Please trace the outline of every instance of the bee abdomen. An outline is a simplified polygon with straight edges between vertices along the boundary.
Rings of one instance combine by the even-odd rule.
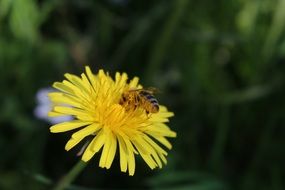
[[[149,94],[145,95],[146,99],[150,100],[148,101],[156,100],[154,96]]]
[[[148,100],[152,103],[158,103],[157,99],[153,98]]]

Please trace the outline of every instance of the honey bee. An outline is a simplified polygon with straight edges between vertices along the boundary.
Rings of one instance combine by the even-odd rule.
[[[119,103],[123,106],[128,110],[134,110],[138,108],[143,108],[146,112],[146,114],[153,113],[157,113],[159,110],[159,105],[157,100],[154,96],[155,91],[156,93],[156,89],[152,88],[147,88],[149,89],[132,89],[128,90],[123,93]]]

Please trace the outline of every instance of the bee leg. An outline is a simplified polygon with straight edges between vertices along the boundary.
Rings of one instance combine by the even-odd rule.
[[[126,98],[123,94],[120,100],[119,99],[119,104],[122,105],[128,100]]]
[[[146,111],[147,118],[149,119],[150,118],[152,114],[148,111]]]

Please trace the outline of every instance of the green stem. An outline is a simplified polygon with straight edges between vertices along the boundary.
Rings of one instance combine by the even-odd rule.
[[[55,190],[63,190],[67,188],[80,173],[86,166],[87,164],[84,162],[80,160],[64,177],[60,180],[54,189]]]
[[[229,128],[230,124],[229,117],[230,117],[229,112],[229,107],[227,106],[222,110],[221,114],[220,123],[219,123],[216,135],[216,139],[215,139],[209,162],[210,167],[216,171],[220,171],[221,165],[221,163],[225,149],[228,137]]]
[[[276,5],[276,7],[273,16],[273,20],[271,26],[268,28],[270,29],[266,38],[265,43],[263,49],[263,55],[264,55],[266,60],[268,60],[276,50],[276,45],[281,36],[282,37],[285,26],[285,0],[279,0]]]

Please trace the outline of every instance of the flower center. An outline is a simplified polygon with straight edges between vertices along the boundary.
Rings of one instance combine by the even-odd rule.
[[[144,110],[140,109],[130,110],[126,111],[125,107],[119,104],[112,104],[114,105],[106,106],[102,106],[101,110],[99,112],[99,121],[104,127],[108,127],[112,130],[114,131],[119,130],[123,128],[135,128],[139,126],[143,123],[145,123],[148,118]]]

